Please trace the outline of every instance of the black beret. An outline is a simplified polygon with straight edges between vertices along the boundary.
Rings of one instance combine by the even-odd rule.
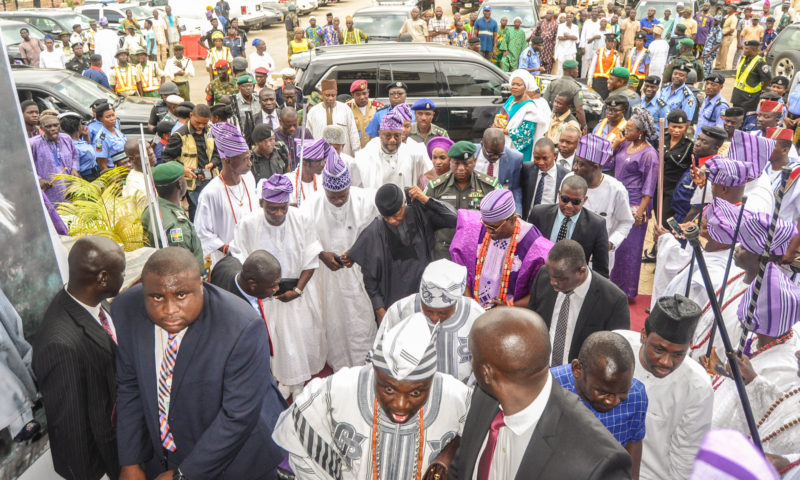
[[[714,126],[704,126],[700,129],[702,133],[714,139],[721,140],[727,140],[728,138],[727,132],[722,127]]]
[[[744,116],[745,113],[743,108],[739,107],[730,107],[723,112],[722,116],[725,117],[735,117]]]
[[[753,46],[758,47],[760,46],[760,42],[756,40],[749,40],[744,43],[745,46]]]
[[[686,123],[689,121],[686,113],[681,109],[676,109],[669,112],[667,116],[667,121],[671,123]]]
[[[644,79],[644,83],[650,84],[658,86],[661,82],[661,78],[659,76],[655,75],[650,75]]]
[[[705,78],[706,81],[710,81],[719,84],[724,84],[724,78],[721,74],[717,73],[709,73]]]

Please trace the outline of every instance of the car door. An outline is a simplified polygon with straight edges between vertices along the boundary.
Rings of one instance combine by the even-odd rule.
[[[480,140],[484,130],[492,125],[494,117],[502,107],[503,101],[501,94],[501,87],[507,81],[502,74],[478,62],[441,60],[438,62],[444,81],[443,101],[441,105],[437,105],[437,110],[441,110],[442,118],[448,130],[450,138],[457,140]]]
[[[43,32],[53,35],[59,35],[62,29],[56,22],[51,19],[43,17],[35,17],[23,17],[25,22],[33,25]]]
[[[355,80],[367,80],[371,98],[375,96],[377,92],[377,66],[373,63],[351,63],[353,64],[338,65],[326,73],[320,80],[327,79],[333,79],[337,80],[337,93],[340,95],[345,94],[350,95],[350,86]],[[319,90],[319,81],[315,86]]]

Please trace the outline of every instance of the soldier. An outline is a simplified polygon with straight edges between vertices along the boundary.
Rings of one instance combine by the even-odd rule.
[[[201,243],[191,222],[179,203],[187,191],[187,184],[184,178],[184,168],[182,164],[176,161],[170,161],[156,166],[152,171],[155,186],[159,197],[158,200],[160,212],[168,246],[176,246],[186,248],[194,254],[202,269],[205,270]],[[141,218],[145,239],[146,246],[155,246],[154,235],[151,230],[150,215],[149,209],[145,209]]]
[[[350,87],[350,93],[353,98],[345,102],[352,110],[359,135],[360,144],[362,149],[371,140],[370,136],[366,134],[365,130],[374,116],[376,111],[384,107],[382,103],[376,100],[369,98],[369,92],[367,80],[360,79],[353,82]]]
[[[214,73],[215,78],[206,86],[206,98],[208,105],[213,105],[218,102],[223,95],[232,95],[238,92],[238,87],[236,81],[230,77],[230,63],[225,60],[219,60],[214,65]]]
[[[429,140],[435,137],[449,137],[446,130],[432,123],[435,113],[436,106],[434,102],[427,98],[422,98],[414,103],[410,109],[415,113],[416,123],[411,124],[411,129],[409,137],[419,142],[423,143],[427,146]]]
[[[705,97],[700,106],[698,117],[695,130],[695,139],[698,136],[703,126],[711,125],[721,127],[723,126],[724,122],[722,115],[730,106],[720,92],[724,84],[724,77],[717,73],[711,73],[706,78],[704,89]]]
[[[667,105],[668,111],[679,109],[683,110],[688,115],[689,119],[693,119],[697,106],[697,102],[690,88],[685,85],[686,80],[691,69],[691,65],[684,62],[672,68],[671,79],[671,83],[664,85],[657,95],[657,99],[662,99]]]
[[[426,195],[450,205],[457,209],[464,209],[479,210],[481,201],[486,194],[501,187],[496,178],[474,171],[476,163],[475,155],[477,148],[471,141],[459,141],[449,148],[448,154],[451,164],[451,171],[430,181],[425,191]],[[455,228],[445,228],[435,231],[435,238],[434,259],[450,259],[449,248],[455,232]]]
[[[667,66],[664,72],[663,82],[669,82],[672,78],[672,72],[678,65],[687,64],[696,72],[696,82],[702,82],[705,77],[702,65],[693,54],[694,46],[693,40],[689,38],[684,38],[679,41],[679,49],[678,54]]]
[[[143,93],[140,72],[137,66],[129,64],[129,53],[125,50],[121,49],[116,52],[117,65],[112,68],[109,77],[109,84],[115,92],[126,96],[137,95],[142,96]]]

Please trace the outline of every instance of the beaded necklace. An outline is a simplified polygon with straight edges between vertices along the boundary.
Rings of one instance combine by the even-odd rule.
[[[379,432],[378,420],[379,414],[379,407],[377,397],[374,402],[374,408],[372,436],[372,476],[373,480],[378,480],[380,469],[379,446],[378,442]],[[423,456],[424,450],[423,446],[424,436],[424,425],[423,408],[419,409],[419,434],[416,446],[416,453],[417,461],[414,467],[414,472],[412,476],[415,480],[420,480],[421,476]]]
[[[751,360],[760,354],[774,347],[784,343],[793,337],[793,330],[789,330],[789,332],[780,337],[777,338],[765,345],[761,347],[756,351],[751,354],[746,354],[749,359]],[[716,374],[712,380],[712,387],[715,392],[727,377]],[[754,337],[752,337],[748,342],[748,347],[752,344]],[[800,422],[800,418],[798,418],[795,423]]]
[[[304,192],[303,182],[300,181],[300,171],[299,167],[296,171],[295,190],[298,194],[299,198],[302,194],[302,200],[306,199]],[[317,191],[317,183],[316,179],[317,175],[314,175],[312,180],[313,184],[313,191]]]
[[[511,301],[507,301],[507,293],[510,275],[517,246],[521,223],[518,217],[515,221],[515,226],[506,254],[502,271],[501,282],[498,292],[498,299],[507,305],[512,305]],[[480,281],[484,262],[487,255],[491,237],[490,232],[487,230],[484,236],[478,255],[476,267],[473,295],[477,302],[480,292]]]
[[[224,187],[231,211],[233,216],[234,224],[238,224],[235,210],[233,204],[231,200],[231,193],[223,177],[220,174],[220,179],[222,182]],[[247,187],[242,179],[240,179],[240,183],[241,183],[247,195],[248,200],[248,204],[250,212],[252,212],[252,205],[249,193]],[[243,195],[241,199],[236,199],[239,203],[239,207],[243,206]]]
[[[690,350],[696,350],[700,348],[710,339],[711,331],[714,327],[712,322],[712,327],[710,327],[704,338],[699,343],[690,346]],[[747,291],[743,289],[723,304],[720,309],[721,313],[732,303],[740,297]],[[744,275],[744,272],[741,272],[728,281],[727,285],[729,285]],[[710,307],[710,302],[708,302],[702,310],[703,315],[707,312]],[[718,297],[722,288],[721,287],[714,293]]]
[[[781,397],[771,405],[757,424],[757,428],[760,428],[768,418],[781,403],[795,395],[800,393],[800,387],[797,387]],[[766,442],[776,437],[780,434],[792,427],[800,423],[800,416],[784,424],[776,430],[766,436],[762,440],[762,442]]]

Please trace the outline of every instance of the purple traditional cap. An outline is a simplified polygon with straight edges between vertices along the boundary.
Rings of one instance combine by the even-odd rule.
[[[754,214],[743,220],[740,229],[740,235],[739,239],[743,247],[748,251],[758,255],[762,254],[766,246],[772,215],[761,212]],[[771,254],[781,256],[785,254],[790,241],[797,233],[796,226],[784,220],[778,219],[776,225],[770,251]]]
[[[402,116],[394,111],[391,111],[382,117],[380,124],[380,130],[391,131],[403,131],[403,120]]]
[[[339,192],[344,190],[351,185],[351,177],[349,168],[345,162],[336,154],[334,158],[329,158],[326,163],[322,173],[322,185],[325,190],[333,192]]]
[[[748,173],[750,166],[748,162],[733,160],[720,156],[716,156],[705,162],[704,166],[709,173],[708,180],[714,184],[727,187],[742,186],[746,184],[749,175]]]
[[[767,138],[747,133],[737,129],[733,134],[731,141],[729,152],[729,158],[747,163],[749,166],[748,177],[753,179],[759,177],[764,170],[775,147],[775,141]]]
[[[490,223],[501,221],[506,219],[515,213],[515,203],[511,190],[505,189],[501,189],[492,191],[483,198],[480,203],[480,210],[483,221]]]
[[[226,122],[219,122],[211,125],[211,130],[214,141],[221,158],[231,158],[249,151],[249,149],[245,139],[236,126]]]
[[[303,158],[312,160],[323,159],[327,162],[332,158],[337,155],[336,152],[324,138],[321,138],[317,140],[309,139],[303,140],[295,138],[296,151],[299,159],[301,148],[303,151]]]
[[[710,430],[705,436],[694,462],[693,468],[689,480],[728,479],[747,479],[778,480],[779,477],[769,462],[759,450],[740,431],[720,429],[718,430]]]
[[[581,137],[578,144],[575,156],[603,166],[609,161],[612,155],[612,143],[606,139],[593,134],[589,134]]]
[[[275,203],[289,203],[291,195],[293,191],[293,186],[291,181],[287,176],[280,174],[273,174],[268,180],[262,181],[261,190],[261,196],[263,200]]]
[[[768,262],[760,288],[752,321],[751,329],[756,333],[773,337],[779,337],[787,333],[800,318],[800,288],[791,281],[774,262]],[[740,322],[744,322],[753,295],[756,289],[756,282],[753,282],[742,296],[737,313]]]
[[[449,138],[439,136],[441,137],[435,137],[428,141],[427,150],[429,158],[433,158],[433,150],[436,148],[441,148],[447,153],[452,146],[453,146],[455,142]]]
[[[405,121],[412,121],[412,113],[411,108],[408,104],[402,103],[394,107],[392,111],[397,113]]]
[[[741,206],[734,205],[719,197],[715,197],[712,202],[706,209],[707,226],[709,236],[717,242],[727,245],[735,243],[734,235],[739,213]],[[742,222],[751,215],[751,212],[744,210]]]

